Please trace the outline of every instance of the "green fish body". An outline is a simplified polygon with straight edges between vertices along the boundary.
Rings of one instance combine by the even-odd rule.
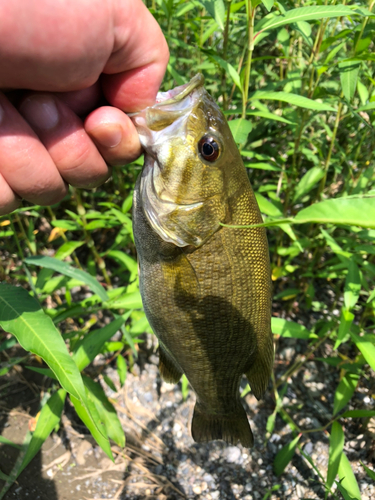
[[[159,367],[162,378],[168,382],[177,382],[185,374],[197,396],[192,423],[192,437],[197,442],[221,439],[233,444],[238,442],[247,447],[253,446],[253,437],[247,417],[240,400],[239,386],[242,375],[246,375],[254,395],[259,399],[267,388],[274,357],[270,323],[271,309],[271,289],[268,246],[264,228],[233,229],[220,224],[249,225],[262,223],[260,212],[239,152],[226,121],[219,108],[203,86],[203,77],[197,75],[189,84],[158,95],[157,104],[133,118],[146,152],[144,168],[137,181],[134,195],[133,214],[134,236],[139,259],[140,287],[145,312],[151,326],[159,341],[160,355]]]

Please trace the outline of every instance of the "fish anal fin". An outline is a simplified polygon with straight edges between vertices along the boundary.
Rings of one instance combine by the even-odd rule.
[[[245,374],[248,380],[253,393],[258,400],[262,397],[267,388],[272,371],[274,358],[273,340],[271,334],[266,340],[265,345],[261,346],[252,360],[250,367]]]
[[[162,345],[159,345],[159,371],[162,378],[165,382],[172,383],[177,383],[180,379],[182,375],[182,371],[178,368],[174,362],[165,350]]]
[[[195,407],[192,422],[192,436],[195,442],[206,442],[219,439],[223,440],[230,444],[237,445],[239,441],[245,447],[251,448],[254,443],[253,435],[250,426],[246,413],[242,406],[239,403],[237,412],[227,415],[216,415],[205,412],[197,403]]]

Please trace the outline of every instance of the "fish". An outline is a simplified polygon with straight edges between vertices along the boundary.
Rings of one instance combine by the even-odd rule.
[[[166,382],[177,383],[184,373],[197,396],[190,430],[195,443],[220,439],[229,443],[252,447],[254,440],[248,418],[240,397],[240,380],[245,373],[255,398],[260,399],[267,388],[274,360],[273,340],[271,330],[271,283],[268,244],[264,227],[234,228],[228,226],[246,226],[259,224],[263,222],[244,164],[225,117],[214,100],[204,88],[204,77],[199,73],[188,83],[166,92],[159,92],[155,104],[136,114],[132,118],[145,153],[144,164],[135,186],[132,213],[134,240],[138,256],[140,291],[146,317],[159,342],[159,372]]]

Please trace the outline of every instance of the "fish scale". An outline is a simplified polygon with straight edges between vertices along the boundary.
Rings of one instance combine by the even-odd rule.
[[[239,153],[222,113],[203,87],[202,78],[196,77],[191,83],[172,92],[172,98],[168,98],[168,108],[172,110],[174,95],[180,107],[184,107],[184,99],[189,99],[185,109],[186,117],[178,113],[179,129],[173,116],[168,120],[168,112],[163,110],[161,117],[163,129],[158,121],[157,111],[164,105],[161,99],[152,109],[152,123],[145,120],[138,122],[141,141],[149,158],[145,174],[138,179],[134,193],[133,216],[134,235],[140,263],[140,289],[147,319],[159,340],[160,370],[162,377],[169,382],[177,382],[184,372],[197,396],[192,425],[192,436],[198,442],[219,439],[235,444],[239,441],[245,446],[252,446],[253,438],[246,414],[241,403],[239,387],[242,376],[246,374],[254,394],[259,399],[267,386],[273,363],[273,345],[270,324],[271,291],[268,247],[264,228],[233,229],[220,224],[241,225],[260,224],[262,220],[257,203]],[[221,145],[218,161],[204,161],[197,145],[209,134]],[[158,210],[153,210],[151,219],[147,209],[157,196]],[[158,164],[157,179],[153,179],[150,158]],[[152,129],[145,128],[144,123],[158,131],[158,143],[154,142]],[[160,134],[165,132],[165,140],[160,147]],[[179,91],[184,93],[185,98],[178,100]]]

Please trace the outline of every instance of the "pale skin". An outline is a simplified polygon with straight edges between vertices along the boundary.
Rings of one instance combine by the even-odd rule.
[[[110,176],[110,166],[128,163],[140,155],[141,148],[136,130],[126,113],[138,111],[153,103],[165,72],[169,56],[167,44],[158,24],[140,0],[14,0],[0,3],[0,101],[0,215],[9,213],[19,207],[21,197],[32,203],[46,205],[58,202],[67,194],[68,184],[82,188],[93,188],[104,182]],[[109,105],[99,106],[104,97]]]

